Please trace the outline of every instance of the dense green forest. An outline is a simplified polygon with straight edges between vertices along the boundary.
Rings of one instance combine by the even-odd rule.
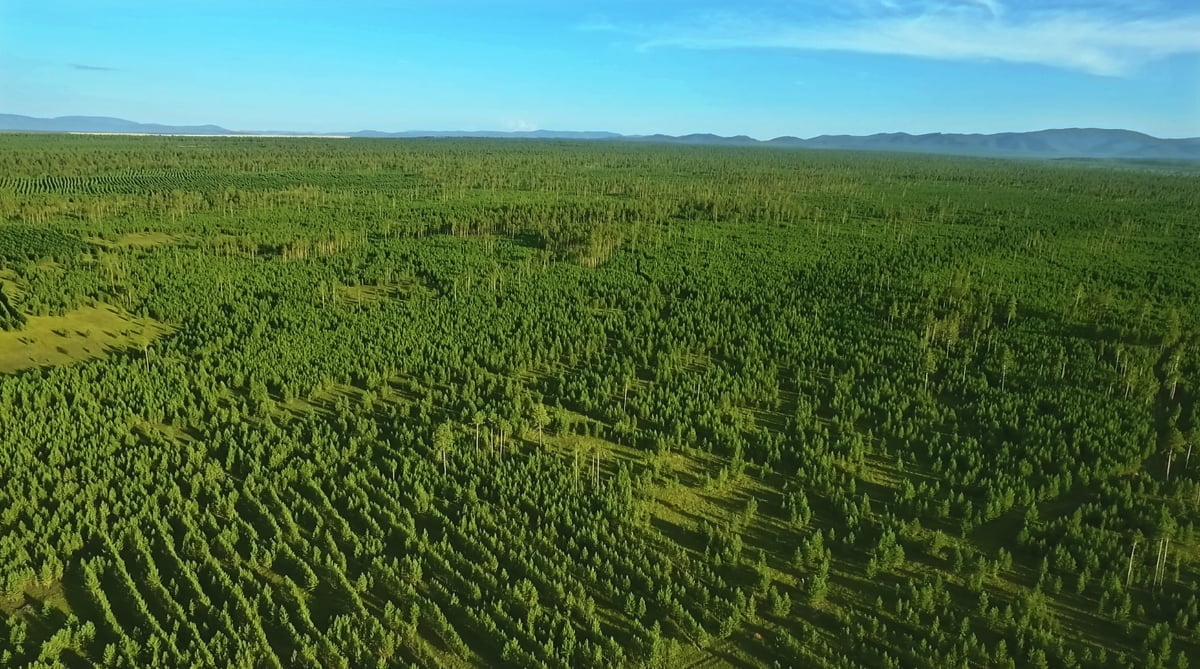
[[[0,666],[211,667],[529,666],[1200,667],[1200,467],[1197,381],[1200,377],[1200,178],[1184,174],[1049,163],[777,150],[530,141],[33,136],[0,135]]]

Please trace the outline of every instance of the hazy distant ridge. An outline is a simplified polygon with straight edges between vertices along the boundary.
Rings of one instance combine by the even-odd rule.
[[[866,136],[825,135],[806,140],[792,137],[781,137],[768,141],[772,145],[814,148],[940,153],[966,155],[1052,157],[1200,159],[1200,138],[1178,139],[1162,139],[1134,131],[1115,129],[1072,128],[1015,133],[979,134],[948,134],[938,133],[915,135],[904,133],[884,133]]]
[[[140,123],[112,117],[78,116],[66,116],[49,119],[7,114],[0,114],[0,130],[7,131],[46,132],[99,132],[161,134],[235,134],[216,125],[188,126],[175,126]]]
[[[1129,130],[1081,128],[1009,133],[983,134],[933,134],[883,133],[866,136],[824,135],[807,139],[787,136],[761,141],[743,135],[727,137],[710,134],[628,136],[609,132],[535,130],[531,131],[416,131],[388,132],[372,130],[323,134],[330,136],[388,138],[453,137],[597,140],[698,145],[767,146],[794,148],[934,153],[960,155],[1058,158],[1062,157],[1200,160],[1200,138],[1164,139]],[[312,133],[281,131],[233,131],[215,125],[179,126],[140,123],[111,117],[69,116],[48,119],[0,113],[0,131],[21,132],[77,132],[204,135],[307,135]]]

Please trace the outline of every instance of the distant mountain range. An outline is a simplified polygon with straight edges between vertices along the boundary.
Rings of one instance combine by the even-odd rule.
[[[557,139],[700,145],[750,146],[863,151],[890,151],[996,157],[1200,160],[1200,138],[1164,139],[1129,130],[1080,128],[989,134],[933,134],[884,133],[865,136],[841,135],[824,135],[806,139],[789,136],[760,141],[744,135],[729,137],[710,134],[668,135],[624,135],[608,132],[557,131],[543,130],[507,132],[499,131],[419,131],[387,132],[370,130],[342,133],[306,133],[287,131],[233,131],[215,125],[179,126],[140,123],[111,117],[69,116],[48,119],[0,113],[0,131],[29,132],[123,133],[161,135],[313,136],[375,138],[465,137],[488,138]]]

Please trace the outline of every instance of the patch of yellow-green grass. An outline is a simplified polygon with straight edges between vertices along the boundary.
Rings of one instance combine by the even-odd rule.
[[[15,301],[20,301],[24,297],[24,292],[23,284],[19,276],[14,270],[6,269],[0,269],[0,288],[7,296]]]
[[[659,487],[652,499],[648,501],[650,514],[685,531],[698,532],[702,523],[706,522],[719,526],[736,524],[749,496],[747,482],[739,482],[717,488],[673,483]]]
[[[134,419],[131,429],[148,437],[158,437],[171,442],[182,443],[194,441],[193,437],[182,427],[166,423],[151,422],[139,417]]]
[[[545,446],[569,457],[579,457],[581,469],[586,473],[597,457],[602,473],[612,472],[619,462],[635,462],[651,466],[660,475],[667,478],[667,482],[653,487],[643,509],[654,517],[688,531],[697,531],[702,520],[718,524],[730,523],[740,513],[750,496],[762,499],[771,492],[765,484],[746,474],[725,478],[718,475],[725,464],[721,458],[709,454],[676,450],[655,453],[588,435],[546,433],[540,436],[536,430],[528,429],[522,438],[533,445],[543,440]],[[577,426],[590,420],[583,415],[568,411],[568,415]]]
[[[110,248],[150,247],[175,243],[179,237],[168,233],[153,231],[146,232],[134,232],[124,234],[114,240],[110,240],[99,237],[92,237],[87,240],[96,244]]]
[[[916,465],[911,463],[905,466],[904,471],[898,468],[895,460],[882,457],[876,454],[868,454],[859,461],[844,461],[838,463],[841,468],[857,477],[861,485],[866,486],[866,491],[875,499],[888,496],[893,491],[899,488],[901,481],[906,478],[918,482],[919,469]]]
[[[710,367],[713,363],[711,356],[707,353],[699,350],[695,350],[684,353],[682,360],[684,369],[695,372],[700,372],[705,370]]]
[[[719,475],[726,463],[721,458],[708,454],[676,450],[654,453],[594,437],[582,435],[561,435],[547,433],[541,437],[546,447],[570,458],[578,458],[581,479],[585,480],[597,463],[604,477],[612,473],[620,462],[636,462],[651,466],[665,481],[647,490],[634,515],[646,519],[674,541],[687,536],[699,536],[703,522],[725,527],[746,525],[742,515],[749,498],[756,497],[760,504],[777,493],[763,482],[745,473],[735,477]],[[774,535],[780,529],[760,511],[752,521],[756,534]],[[523,435],[524,441],[536,444],[540,437],[533,429]],[[576,423],[587,420],[575,413]]]
[[[723,639],[714,637],[709,639],[701,646],[690,644],[682,644],[674,655],[668,659],[669,666],[679,667],[683,669],[714,669],[732,667],[755,667],[764,666],[764,662],[753,652],[765,653],[766,637],[756,630],[765,630],[770,628],[754,623],[745,623],[729,639]]]
[[[114,352],[144,346],[170,331],[168,327],[152,319],[138,318],[119,308],[104,304],[80,308],[59,316],[31,316],[23,330],[0,332],[0,373],[11,373],[30,368],[63,365],[103,357]]]
[[[414,276],[401,276],[376,284],[352,285],[336,285],[334,293],[338,302],[351,305],[363,305],[380,303],[393,299],[410,299],[420,296],[434,293],[422,280]]]
[[[318,407],[308,400],[301,398],[291,398],[278,403],[276,409],[282,412],[281,416],[285,418],[312,413],[318,411]]]
[[[392,297],[396,292],[395,288],[388,286],[366,285],[358,286],[337,286],[336,293],[338,301],[353,304],[368,304],[382,302]]]
[[[581,434],[558,434],[548,430],[540,436],[536,430],[530,427],[523,436],[528,441],[537,444],[540,438],[546,447],[555,449],[561,453],[573,456],[577,451],[583,456],[591,457],[599,453],[602,468],[607,468],[611,462],[618,460],[643,462],[649,454],[629,446],[620,445],[604,439]],[[574,426],[580,426],[593,421],[582,414],[568,410],[562,410]],[[532,378],[537,376],[538,372],[534,370],[523,370],[517,375]]]
[[[308,414],[318,412],[329,413],[342,401],[360,410],[369,412],[385,404],[403,402],[413,399],[412,395],[400,390],[394,384],[385,384],[376,391],[367,391],[352,385],[338,383],[311,395],[277,400],[274,406],[274,417],[285,421]]]
[[[63,589],[61,581],[56,580],[46,583],[34,580],[27,583],[20,589],[10,593],[0,593],[0,612],[9,615],[24,615],[27,611],[35,612],[47,605],[60,611],[65,614],[70,614],[71,610]]]

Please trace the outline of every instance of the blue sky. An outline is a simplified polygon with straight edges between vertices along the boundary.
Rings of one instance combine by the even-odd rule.
[[[435,129],[568,129],[647,133],[715,132],[760,137],[833,133],[1022,131],[1053,127],[1124,127],[1162,136],[1200,136],[1200,3],[1178,0],[694,0],[365,2],[248,1],[73,2],[0,0],[0,111],[38,116],[103,115],[170,124],[214,123],[233,129],[278,129],[324,131]]]

